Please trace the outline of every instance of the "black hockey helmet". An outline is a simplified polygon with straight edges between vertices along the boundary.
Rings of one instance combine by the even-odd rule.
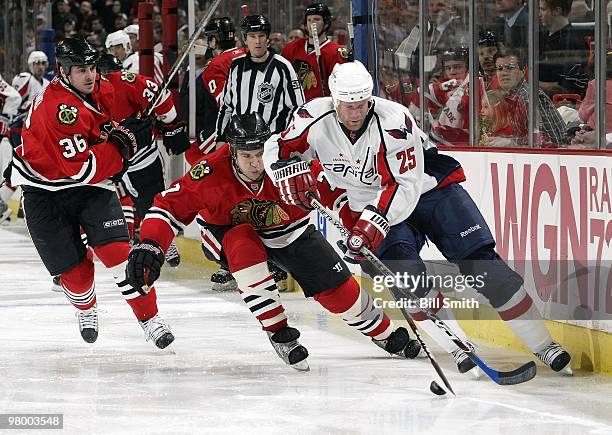
[[[205,34],[209,37],[213,36],[219,41],[224,41],[229,40],[234,41],[235,32],[235,28],[233,23],[229,17],[212,18],[205,28]]]
[[[464,61],[469,67],[469,48],[464,45],[459,45],[458,47],[454,48],[445,49],[440,53],[442,62],[451,61]]]
[[[242,23],[241,28],[242,37],[245,41],[247,33],[252,32],[263,32],[269,37],[271,30],[271,26],[270,22],[268,18],[262,15],[250,15],[245,17]]]
[[[102,53],[100,57],[98,64],[98,70],[100,74],[105,74],[124,70],[123,69],[123,65],[121,61],[110,53]]]
[[[233,155],[238,150],[251,151],[263,148],[265,142],[271,135],[270,129],[261,115],[257,112],[240,115],[233,115],[227,128],[226,133],[226,137],[227,141],[230,145]]]
[[[490,30],[486,29],[481,29],[479,33],[479,37],[478,44],[480,46],[497,46],[499,41],[496,33]]]
[[[63,68],[66,74],[70,74],[71,67],[77,65],[77,66],[86,65],[95,65],[98,63],[100,55],[98,51],[90,44],[82,39],[67,37],[58,43],[55,50],[55,53],[57,64]]]
[[[308,16],[313,15],[317,15],[322,16],[325,24],[325,30],[327,31],[331,25],[331,13],[327,5],[323,3],[318,2],[310,5],[305,9],[304,20],[304,26],[306,29],[306,21]]]

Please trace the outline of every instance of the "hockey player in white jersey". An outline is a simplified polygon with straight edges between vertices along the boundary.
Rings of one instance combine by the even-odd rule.
[[[50,83],[43,75],[48,65],[48,59],[46,54],[41,51],[32,51],[28,57],[28,65],[29,71],[23,72],[17,75],[13,78],[12,85],[20,94],[22,98],[22,104],[20,108],[21,113],[27,111],[34,98]]]
[[[0,76],[0,183],[0,223],[7,221],[11,215],[11,211],[6,201],[14,194],[14,189],[9,185],[7,185],[3,175],[12,158],[12,147],[8,139],[9,133],[9,126],[12,120],[18,113],[19,109],[22,104],[22,98],[18,91],[7,82]]]
[[[494,250],[495,242],[485,221],[469,195],[458,183],[466,179],[460,164],[452,158],[438,153],[418,127],[407,109],[396,103],[372,96],[373,81],[365,67],[357,62],[336,65],[329,79],[330,97],[311,100],[296,111],[287,129],[266,142],[264,156],[265,168],[281,189],[281,198],[288,203],[310,208],[310,194],[318,195],[312,172],[320,180],[327,179],[331,190],[346,190],[346,202],[339,195],[333,203],[345,225],[351,232],[345,247],[347,260],[363,260],[359,250],[364,246],[374,252],[393,272],[425,276],[426,268],[419,254],[427,238],[434,243],[446,258],[457,265],[464,276],[481,275],[484,283],[477,291],[487,298],[503,320],[536,356],[557,372],[569,366],[570,355],[551,338],[531,298],[525,291],[522,278],[508,267]],[[454,343],[421,312],[416,308],[410,311],[421,327],[446,350],[452,353],[460,373],[470,371],[475,365]],[[442,301],[443,295],[427,280],[420,280],[412,290],[420,298]],[[465,337],[449,308],[440,302],[427,304],[432,307],[461,338]],[[320,161],[309,168],[305,161],[316,158]]]
[[[125,70],[135,73],[140,73],[139,66],[139,52],[133,47],[130,36],[123,29],[109,34],[105,42],[106,47],[110,53],[121,61]],[[160,53],[154,52],[154,72],[153,76],[158,83],[162,83],[164,79],[162,65],[163,67],[163,57]],[[137,25],[131,25],[129,31],[138,33]]]

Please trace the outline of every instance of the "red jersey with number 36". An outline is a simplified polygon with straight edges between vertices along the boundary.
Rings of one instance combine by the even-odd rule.
[[[49,190],[59,190],[84,185],[97,185],[113,191],[114,186],[106,179],[122,170],[123,160],[116,145],[108,141],[108,133],[112,130],[111,110],[113,103],[113,87],[108,81],[101,79],[96,83],[93,93],[85,100],[56,77],[43,92],[38,95],[32,104],[22,130],[23,143],[13,152],[13,168],[11,180],[13,185],[27,185]]]

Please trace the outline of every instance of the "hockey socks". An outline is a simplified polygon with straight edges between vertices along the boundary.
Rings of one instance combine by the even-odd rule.
[[[88,310],[96,304],[96,298],[94,280],[94,274],[93,253],[89,250],[86,257],[75,267],[63,273],[60,279],[60,283],[64,293],[69,302],[79,310]]]
[[[268,269],[266,261],[232,272],[233,275],[238,285],[239,293],[249,309],[255,316],[261,324],[264,331],[275,332],[287,326],[287,318],[280,300],[280,296],[274,280]]]
[[[287,318],[280,300],[280,296],[275,282],[267,266],[267,255],[265,248],[258,235],[250,225],[243,224],[234,227],[225,233],[222,242],[222,246],[228,262],[230,270],[237,283],[240,294],[249,309],[256,317],[265,331],[275,332],[287,326]]]
[[[351,327],[357,330],[363,334],[377,340],[385,340],[390,336],[395,328],[391,321],[381,308],[377,308],[371,295],[361,289],[355,278],[350,278],[346,281],[337,287],[318,294],[313,298],[329,311],[335,314],[340,314],[343,320]]]

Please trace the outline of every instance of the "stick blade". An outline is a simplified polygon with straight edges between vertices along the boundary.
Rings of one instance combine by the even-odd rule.
[[[497,384],[502,385],[514,385],[526,382],[534,378],[537,372],[536,365],[533,361],[531,361],[511,371],[505,372],[497,372],[489,375]]]

